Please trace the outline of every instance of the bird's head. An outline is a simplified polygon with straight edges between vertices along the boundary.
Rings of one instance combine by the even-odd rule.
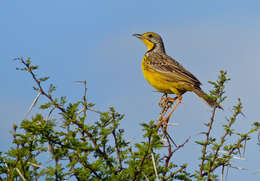
[[[155,49],[159,50],[162,50],[164,53],[164,47],[162,39],[159,34],[152,32],[146,32],[148,33],[138,34],[134,34],[132,35],[142,40],[145,45],[147,46],[149,52],[150,51]]]

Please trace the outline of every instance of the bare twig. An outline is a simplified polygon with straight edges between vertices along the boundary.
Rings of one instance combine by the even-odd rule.
[[[86,80],[82,80],[84,81],[77,81],[75,82],[84,84],[84,91],[83,100],[87,101],[86,100],[86,96],[87,90],[86,82],[87,84]]]
[[[178,145],[173,151],[173,153],[174,153],[180,149],[180,148],[184,147],[186,143],[188,143],[191,138],[191,136],[189,137],[185,140],[183,144]]]
[[[165,134],[168,145],[168,154],[165,158],[165,162],[163,174],[163,179],[161,180],[165,181],[165,177],[168,169],[169,163],[170,160],[173,154],[172,149],[172,147],[169,137],[166,135]]]

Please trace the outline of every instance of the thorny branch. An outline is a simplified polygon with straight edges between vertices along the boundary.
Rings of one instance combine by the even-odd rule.
[[[185,163],[184,165],[182,165],[180,169],[176,170],[176,171],[171,173],[166,179],[166,180],[170,180],[168,179],[172,178],[177,174],[183,171],[187,166]]]
[[[184,142],[184,143],[181,144],[176,147],[173,151],[173,153],[174,153],[180,149],[180,148],[184,147],[186,143],[188,143],[191,138],[191,136],[187,138]]]
[[[168,169],[169,163],[170,160],[173,154],[172,150],[172,146],[168,136],[166,136],[166,138],[168,146],[168,155],[166,156],[164,169],[163,176],[163,181],[166,181],[164,180]]]
[[[116,153],[118,158],[119,164],[119,170],[121,171],[123,169],[122,164],[122,160],[120,154],[120,150],[118,144],[118,142],[115,129],[112,131],[112,133],[114,140],[116,149]]]
[[[178,104],[173,104],[177,97],[165,101],[161,106],[162,109],[155,128],[153,126],[151,131],[150,129],[145,137],[149,141],[142,145],[142,149],[138,156],[138,162],[136,162],[131,177],[133,181],[137,180],[140,177],[144,176],[147,180],[150,175],[146,176],[146,165],[150,158],[149,156],[151,153],[153,163],[154,171],[157,179],[164,181],[174,178],[178,173],[183,172],[187,165],[183,165],[178,169],[171,173],[168,172],[175,166],[170,162],[174,153],[183,147],[188,143],[191,137],[187,138],[181,145],[176,145],[167,131],[168,121],[171,114],[166,115],[170,108],[174,105],[174,111]],[[88,129],[84,123],[87,116],[87,110],[96,111],[94,112],[101,113],[100,111],[91,108],[93,104],[88,104],[86,96],[87,90],[86,81],[76,81],[85,85],[84,88],[83,101],[80,102],[82,110],[76,113],[76,117],[81,119],[81,121],[76,120],[74,116],[68,113],[67,109],[62,103],[58,103],[56,99],[51,95],[50,91],[45,91],[42,85],[42,78],[38,78],[34,72],[35,66],[30,66],[30,60],[26,61],[22,58],[16,58],[26,67],[22,70],[28,71],[36,83],[38,87],[36,88],[39,92],[33,104],[34,105],[38,98],[43,95],[48,99],[51,106],[51,110],[46,120],[48,121],[50,115],[54,109],[58,109],[63,115],[66,120],[69,120],[72,125],[79,129],[82,135],[82,139],[84,142],[89,141],[90,147],[81,148],[81,151],[88,152],[91,150],[98,154],[108,167],[116,174],[119,172],[128,168],[123,168],[124,163],[124,151],[120,145],[121,140],[116,131],[115,127],[109,132],[114,140],[115,152],[118,159],[110,158],[110,154],[103,144],[103,148],[99,145],[99,140],[92,131]],[[207,175],[209,180],[211,179],[210,174],[212,174],[217,167],[222,166],[222,176],[224,172],[224,167],[229,166],[231,167],[229,160],[225,162],[219,162],[218,160],[221,148],[224,144],[226,137],[231,134],[226,130],[225,134],[221,137],[220,142],[213,150],[215,151],[211,154],[212,158],[208,159],[207,155],[209,148],[212,143],[211,133],[213,128],[213,124],[215,120],[215,114],[217,105],[213,108],[210,121],[207,125],[209,129],[204,133],[206,136],[206,141],[202,143],[202,153],[201,162],[198,173],[198,179],[202,178]],[[48,142],[54,150],[54,145],[59,148],[67,148],[69,151],[74,150],[76,152],[69,156],[66,161],[72,162],[75,158],[84,168],[90,172],[92,176],[102,180],[103,176],[101,172],[99,172],[98,168],[90,164],[87,159],[83,159],[81,156],[81,152],[77,152],[76,148],[68,144],[63,143],[60,139],[54,139],[51,134],[48,138]],[[159,140],[153,134],[158,132],[161,127],[162,129],[162,133],[165,139],[165,147],[167,147],[166,157],[159,158],[160,166],[156,167],[156,160],[159,157],[154,157],[153,150],[154,140]],[[249,138],[248,133],[240,137],[240,138],[227,153],[226,151],[225,157],[230,158],[240,152],[240,148],[243,142],[246,142]],[[79,181],[80,179],[79,174],[80,172],[72,165],[71,170]],[[55,157],[56,168],[55,172],[57,180],[58,177],[58,167],[60,163],[58,163],[59,159]],[[234,121],[241,111],[239,111],[233,115]],[[229,129],[234,122],[230,121],[227,126]],[[67,131],[71,132],[70,128],[71,124],[67,127]],[[21,169],[21,172],[24,176],[25,171]],[[260,132],[258,137],[260,145]],[[113,119],[116,119],[114,115],[112,115]],[[154,174],[152,170],[149,174]],[[205,169],[206,164],[209,168]],[[180,98],[178,103],[182,102]],[[161,145],[160,141],[157,145],[158,145]],[[18,158],[19,162],[22,159]],[[161,162],[162,158],[165,161]],[[115,166],[118,164],[118,168]],[[158,169],[158,175],[157,172],[157,167]]]
[[[229,132],[226,130],[225,134],[221,137],[220,145],[218,146],[213,157],[213,159],[210,163],[210,167],[209,172],[213,171],[212,170],[212,167],[214,164],[219,153],[220,149],[223,145],[225,141],[226,136],[228,136]],[[240,113],[240,111],[236,111],[233,117],[235,120]],[[231,127],[234,122],[230,121],[228,125],[228,127]],[[237,106],[241,106],[240,100],[239,101],[239,105]],[[230,153],[229,154],[230,157],[232,153]],[[245,138],[245,142],[246,140],[248,138]],[[235,150],[231,151],[233,152]]]
[[[152,139],[151,141],[151,135],[149,135],[148,140],[148,142],[147,149],[146,149],[144,154],[142,158],[138,167],[134,173],[132,181],[136,181],[136,178],[138,174],[142,172],[142,168],[145,160],[149,154],[149,152],[151,144]]]
[[[206,134],[206,141],[204,145],[203,144],[202,153],[202,160],[200,166],[199,176],[203,176],[202,175],[203,170],[204,162],[206,159],[207,147],[209,144],[209,136],[211,132],[213,123],[214,122],[215,114],[217,106],[215,105],[212,111],[212,114],[210,122],[208,127],[208,131],[204,134]]]
[[[173,98],[170,99],[174,101],[168,101],[166,95],[166,101],[159,105],[163,108],[162,109],[160,113],[160,117],[158,119],[157,128],[156,132],[161,126],[163,133],[163,134],[166,140],[168,149],[168,153],[167,156],[163,157],[165,158],[165,162],[164,167],[162,181],[165,181],[172,177],[178,173],[182,171],[187,167],[185,166],[181,167],[180,169],[172,173],[169,177],[165,178],[166,176],[169,165],[170,160],[175,152],[181,148],[189,141],[191,137],[187,138],[183,144],[177,145],[175,143],[170,136],[167,131],[168,121],[166,122],[164,122],[167,116],[165,116],[169,109],[170,108],[173,106],[175,99],[176,101],[177,97]],[[172,149],[172,145],[173,144],[176,147],[173,151]],[[177,102],[173,109],[176,109],[177,105]],[[164,99],[165,94],[164,96],[160,99]],[[173,143],[171,145],[171,141]]]
[[[233,148],[228,152],[227,156],[230,157],[232,156],[235,151],[239,149],[241,144],[249,138],[247,137],[242,137],[244,138],[240,138],[234,146],[234,148]],[[210,172],[212,172],[217,168],[218,168],[219,165],[214,165],[216,166],[211,167]],[[229,165],[228,162],[227,164],[223,164],[223,166],[225,166]],[[209,173],[203,173],[205,174],[201,174],[204,176],[208,174]]]
[[[49,99],[54,106],[55,107],[61,111],[62,113],[66,113],[66,110],[58,104],[54,100],[51,94],[46,93],[41,85],[41,83],[39,79],[38,79],[33,71],[32,67],[30,67],[30,64],[26,63],[24,59],[25,58],[18,58],[14,59],[17,60],[21,62],[26,68],[27,70],[31,75],[34,81],[36,82],[39,89],[40,93]],[[97,141],[93,136],[87,129],[84,129],[84,124],[83,124],[80,122],[73,120],[73,117],[67,117],[72,120],[73,123],[83,130],[84,130],[84,132],[89,138],[93,144],[96,151],[98,153],[104,158],[107,164],[111,169],[113,166],[106,152],[101,151],[99,147],[98,146]]]
[[[75,82],[82,83],[84,86],[84,90],[83,99],[83,103],[82,104],[84,108],[83,107],[84,121],[86,118],[86,112],[88,107],[87,106],[87,98],[86,100],[87,89],[86,82],[87,84],[86,80],[82,81],[77,81]]]

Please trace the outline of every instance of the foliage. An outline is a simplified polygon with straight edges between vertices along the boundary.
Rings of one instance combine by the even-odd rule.
[[[112,180],[160,180],[164,181],[173,180],[213,180],[219,176],[216,173],[216,169],[220,167],[223,169],[231,165],[230,160],[235,156],[240,154],[240,149],[244,148],[244,143],[250,139],[250,135],[259,129],[259,123],[255,123],[252,128],[248,132],[243,134],[235,131],[232,127],[241,113],[242,105],[241,100],[233,109],[233,113],[223,126],[225,132],[218,142],[216,138],[211,136],[211,132],[213,127],[215,112],[218,106],[225,100],[224,93],[224,85],[229,80],[226,76],[226,72],[220,71],[219,81],[211,82],[214,86],[210,96],[219,103],[213,109],[211,119],[205,124],[208,129],[205,133],[205,139],[195,142],[202,147],[201,158],[201,163],[195,173],[188,173],[187,168],[187,164],[178,165],[174,164],[171,160],[172,155],[186,144],[190,140],[188,139],[182,144],[173,149],[170,140],[170,135],[166,136],[167,143],[164,143],[162,137],[166,135],[159,132],[153,121],[140,124],[143,128],[143,137],[141,142],[131,143],[127,140],[123,129],[119,128],[120,122],[124,117],[111,106],[107,112],[101,112],[93,108],[94,104],[87,101],[86,94],[87,90],[86,81],[80,81],[84,86],[84,94],[82,99],[74,103],[67,102],[65,97],[55,98],[52,93],[56,90],[54,85],[50,85],[49,90],[45,91],[41,84],[49,78],[47,77],[38,78],[35,73],[38,67],[31,64],[30,57],[26,61],[22,58],[15,59],[22,63],[23,67],[18,69],[29,73],[36,84],[34,88],[39,94],[47,99],[46,103],[40,106],[40,108],[48,111],[48,115],[37,114],[30,120],[24,119],[20,125],[13,125],[13,146],[6,152],[0,152],[0,180],[38,180],[43,178],[46,180]],[[95,112],[100,116],[95,122],[88,119],[88,114],[89,110]],[[228,144],[226,140],[237,135],[237,141],[232,144]],[[60,113],[52,116],[54,111]]]
[[[231,79],[226,77],[227,72],[220,71],[219,79],[215,82],[209,82],[215,87],[210,93],[211,98],[217,101],[217,105],[213,109],[211,118],[209,122],[204,125],[209,129],[204,133],[207,139],[200,141],[195,142],[202,146],[202,156],[200,157],[201,161],[200,168],[197,172],[196,177],[199,180],[212,180],[216,179],[218,175],[214,173],[217,168],[221,167],[222,171],[222,177],[225,168],[231,166],[231,159],[237,156],[241,156],[241,149],[245,149],[246,142],[251,138],[251,134],[259,129],[259,122],[253,123],[252,127],[249,131],[245,133],[241,133],[232,128],[237,119],[239,115],[243,115],[242,110],[242,104],[239,98],[237,104],[233,108],[233,114],[228,118],[225,119],[226,123],[222,125],[225,133],[221,136],[219,141],[214,137],[211,136],[212,131],[213,127],[213,123],[215,122],[215,113],[216,109],[226,98],[224,94],[225,83]],[[228,143],[228,140],[237,137],[235,142],[231,143]]]

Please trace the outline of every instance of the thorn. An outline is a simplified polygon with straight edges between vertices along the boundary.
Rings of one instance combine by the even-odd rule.
[[[86,84],[87,83],[86,80],[82,80],[84,81],[74,81],[77,83],[81,83]]]
[[[21,177],[23,181],[26,181],[25,177],[24,177],[18,168],[16,167],[15,169],[18,173],[20,177]]]
[[[171,141],[175,147],[179,147],[177,145],[171,137],[167,131],[166,132],[166,133],[168,137]]]
[[[44,169],[48,169],[47,168],[40,165],[34,164],[36,163],[29,162],[27,162],[33,166]]]
[[[232,156],[232,158],[240,160],[247,160],[243,157]],[[229,154],[229,152],[225,151],[219,151],[219,153],[224,154]],[[211,151],[209,152],[215,153],[215,151]]]
[[[50,116],[55,109],[56,108],[52,108],[49,113],[46,119],[47,123],[48,121]]]
[[[42,93],[41,91],[40,91],[35,98],[33,102],[29,108],[26,114],[24,119],[27,119],[27,117],[31,111],[33,107],[34,107],[37,102],[39,98]]]
[[[149,181],[148,177],[147,177],[143,171],[142,172],[143,176],[145,177],[146,181]]]
[[[245,118],[247,117],[245,115],[241,110],[240,114]]]
[[[151,153],[153,165],[155,173],[157,179],[159,180],[159,179],[156,166],[155,161],[154,155],[153,152]]]
[[[234,168],[238,170],[248,170],[248,169],[236,166],[230,165],[231,168]]]
[[[177,126],[181,124],[178,123],[167,123],[168,126]]]

